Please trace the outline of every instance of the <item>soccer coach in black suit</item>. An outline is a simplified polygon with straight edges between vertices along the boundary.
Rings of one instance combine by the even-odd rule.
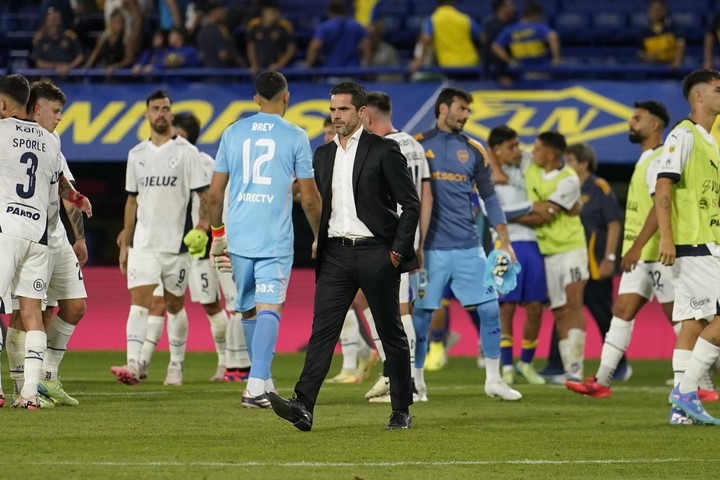
[[[343,82],[332,89],[330,104],[331,117],[337,134],[334,140],[318,148],[314,155],[315,176],[322,198],[322,211],[316,258],[316,287],[313,324],[302,373],[295,387],[295,397],[287,400],[272,393],[268,393],[275,412],[301,430],[309,431],[312,426],[314,408],[319,391],[329,369],[346,313],[360,287],[365,294],[387,357],[387,369],[390,380],[392,412],[387,429],[407,429],[413,424],[408,408],[412,403],[412,393],[408,342],[400,320],[398,295],[401,273],[419,268],[413,245],[419,214],[419,198],[404,157],[395,141],[370,134],[361,127],[366,108],[366,93],[361,86],[352,82]],[[397,205],[403,209],[398,217]]]

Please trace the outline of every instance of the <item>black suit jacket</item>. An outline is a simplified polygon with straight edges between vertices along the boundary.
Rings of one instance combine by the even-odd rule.
[[[419,199],[416,188],[408,169],[406,159],[401,152],[397,142],[363,131],[359,140],[353,170],[353,191],[358,218],[366,225],[376,239],[382,242],[388,249],[401,254],[404,258],[399,267],[401,272],[411,271],[419,267],[414,248],[414,240],[419,217]],[[322,199],[322,209],[317,250],[316,274],[320,269],[327,240],[332,198],[332,178],[337,146],[333,141],[319,147],[315,152],[313,160],[316,180]],[[397,209],[398,203],[402,208],[402,214],[398,216]]]

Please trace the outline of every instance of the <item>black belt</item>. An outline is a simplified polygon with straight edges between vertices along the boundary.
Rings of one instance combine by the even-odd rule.
[[[383,244],[380,241],[373,237],[361,237],[357,238],[337,237],[328,237],[328,243],[333,245],[353,247],[358,246],[378,246]]]

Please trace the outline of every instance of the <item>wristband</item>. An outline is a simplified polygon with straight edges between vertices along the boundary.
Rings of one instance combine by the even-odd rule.
[[[81,209],[83,205],[83,201],[86,197],[80,193],[74,190],[71,190],[69,194],[68,200],[72,203],[78,208]]]
[[[220,225],[222,226],[218,227],[211,226],[212,234],[213,238],[217,237],[226,236],[225,225]]]

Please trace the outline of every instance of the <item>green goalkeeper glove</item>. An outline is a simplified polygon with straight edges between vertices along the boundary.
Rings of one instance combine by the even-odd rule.
[[[209,239],[207,233],[201,229],[194,228],[186,234],[183,240],[184,243],[188,248],[189,253],[196,258],[201,258],[205,255]]]

